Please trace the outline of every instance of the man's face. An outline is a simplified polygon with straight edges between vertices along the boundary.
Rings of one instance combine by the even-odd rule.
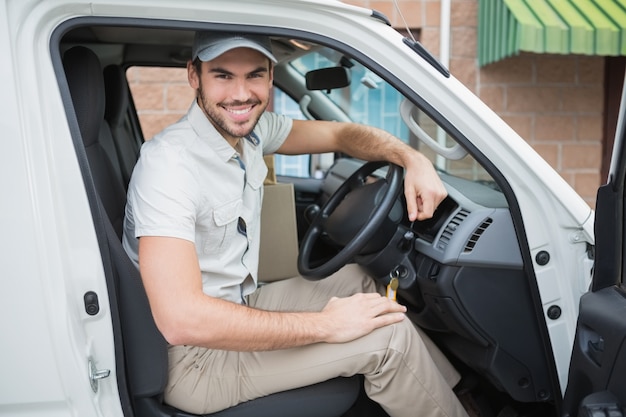
[[[198,103],[210,121],[233,147],[238,139],[250,133],[256,125],[260,117],[268,105],[270,89],[272,85],[273,77],[270,62],[263,54],[248,48],[238,48],[227,52],[211,61],[201,63],[201,73],[197,73],[192,65],[188,63],[188,75],[190,84],[198,93]]]

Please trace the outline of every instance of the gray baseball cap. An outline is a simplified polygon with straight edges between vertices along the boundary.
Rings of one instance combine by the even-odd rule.
[[[192,60],[198,58],[204,62],[212,60],[230,50],[243,47],[253,49],[261,53],[271,60],[274,63],[278,63],[272,52],[270,39],[266,36],[260,35],[230,33],[205,31],[196,32],[192,49]]]

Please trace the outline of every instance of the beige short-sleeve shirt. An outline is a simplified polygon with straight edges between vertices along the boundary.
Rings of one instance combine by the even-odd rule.
[[[292,120],[284,116],[266,112],[260,119],[252,134],[240,141],[242,152],[238,152],[219,134],[194,100],[186,116],[144,144],[129,185],[123,240],[124,247],[132,260],[138,266],[138,239],[142,236],[164,236],[185,239],[195,244],[202,276],[203,289],[206,294],[235,302],[242,303],[242,297],[256,290],[260,235],[260,214],[264,181],[267,171],[262,155],[274,153],[282,144],[292,128]]]

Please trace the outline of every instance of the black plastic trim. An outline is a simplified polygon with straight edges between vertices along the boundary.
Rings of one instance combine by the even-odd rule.
[[[447,78],[450,78],[450,71],[433,55],[419,42],[405,37],[402,41],[421,57],[424,59],[440,73]]]
[[[376,19],[380,21],[388,26],[392,26],[391,22],[386,15],[381,12],[376,10],[372,10],[372,12],[371,16]]]

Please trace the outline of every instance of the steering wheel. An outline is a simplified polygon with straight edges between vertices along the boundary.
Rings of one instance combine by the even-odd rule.
[[[381,249],[377,239],[372,239],[386,221],[402,189],[403,179],[403,168],[391,162],[367,162],[350,176],[334,193],[327,201],[313,220],[303,239],[298,257],[298,268],[301,275],[308,280],[320,280],[337,271],[359,254],[370,253]],[[311,257],[314,246],[322,236],[335,246],[341,247],[338,253],[318,265],[311,266]],[[388,165],[386,177],[373,182],[368,181],[368,177],[378,169]]]

